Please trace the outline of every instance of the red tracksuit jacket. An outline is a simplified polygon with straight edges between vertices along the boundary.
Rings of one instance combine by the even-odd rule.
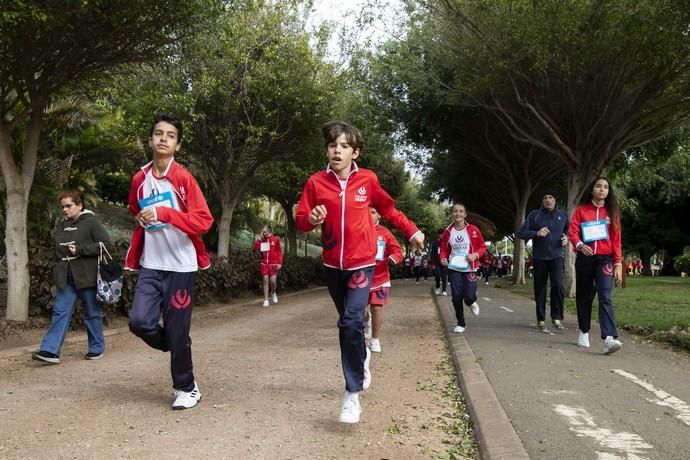
[[[370,291],[375,291],[381,288],[385,284],[390,282],[389,261],[395,264],[401,263],[403,257],[401,247],[394,235],[385,227],[379,223],[375,227],[377,235],[377,241],[385,241],[384,259],[376,262],[373,279]]]
[[[472,224],[466,223],[466,227],[470,240],[470,253],[476,253],[479,257],[471,263],[471,269],[475,270],[479,269],[481,256],[486,252],[486,248],[482,234],[477,227]],[[454,225],[452,222],[444,231],[442,236],[441,245],[440,259],[444,259],[448,260],[449,256],[452,251],[449,241],[452,229]]]
[[[414,223],[394,207],[395,202],[381,186],[374,172],[366,169],[360,168],[354,163],[343,190],[335,173],[329,167],[312,175],[305,185],[298,206],[295,217],[297,228],[302,232],[312,231],[315,227],[309,221],[309,214],[316,205],[325,205],[327,212],[326,218],[321,225],[322,255],[325,266],[344,270],[354,270],[375,265],[376,245],[377,237],[370,213],[369,207],[374,206],[382,217],[399,229],[409,239],[419,231]]]
[[[259,252],[262,242],[269,242],[269,251],[261,251],[261,264],[268,265],[282,265],[283,261],[283,255],[281,245],[280,238],[274,235],[270,235],[267,240],[257,239],[254,244],[253,249],[254,252]]]
[[[164,178],[171,182],[180,206],[180,210],[164,207],[155,208],[158,221],[169,223],[189,235],[197,254],[197,262],[200,269],[206,269],[210,267],[210,258],[206,251],[201,236],[209,230],[213,222],[213,218],[198,183],[189,171],[172,159]],[[125,270],[138,270],[144,247],[144,228],[138,225],[133,233],[130,245],[125,258]],[[143,198],[143,184],[145,176],[154,164],[150,162],[139,170],[133,178],[129,194],[128,205],[131,215],[136,216],[140,211],[139,199]]]
[[[570,220],[569,236],[574,252],[577,252],[576,245],[582,241],[581,230],[581,224],[584,222],[594,221],[602,219],[606,219],[608,232],[608,239],[586,243],[593,251],[595,255],[612,255],[615,264],[621,263],[622,259],[621,236],[621,228],[619,221],[614,229],[610,221],[606,207],[598,207],[592,202],[581,204],[576,207]]]

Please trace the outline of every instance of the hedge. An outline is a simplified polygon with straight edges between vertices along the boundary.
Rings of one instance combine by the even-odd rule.
[[[229,258],[213,258],[210,268],[199,273],[196,279],[196,305],[202,305],[213,301],[226,302],[248,292],[260,295],[262,291],[262,281],[259,272],[259,259],[257,255],[248,250],[233,250]],[[56,290],[53,280],[52,272],[55,262],[52,258],[52,244],[45,242],[31,241],[29,266],[31,279],[29,315],[42,315],[51,310]],[[284,261],[278,281],[279,291],[296,290],[311,286],[321,286],[325,284],[324,269],[320,258],[304,257],[292,257],[285,254]],[[125,276],[122,299],[116,305],[103,305],[106,318],[110,315],[126,315],[131,305],[137,275],[133,272],[126,272]],[[117,243],[113,255],[116,260],[123,260],[127,247],[125,243]],[[77,314],[74,318],[80,321],[81,315]]]

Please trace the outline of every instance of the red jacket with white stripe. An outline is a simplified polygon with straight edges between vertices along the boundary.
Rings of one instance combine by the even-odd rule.
[[[253,248],[253,252],[261,252],[261,264],[268,265],[282,265],[283,261],[283,256],[280,238],[274,235],[269,235],[266,240],[260,238],[255,241]],[[260,251],[261,247],[261,243],[269,243],[269,251]]]
[[[466,227],[470,240],[470,254],[475,252],[478,256],[471,264],[471,270],[475,271],[479,268],[481,256],[486,252],[486,248],[482,234],[476,226],[472,224],[466,223]],[[444,259],[448,260],[452,250],[450,243],[451,232],[454,226],[453,222],[444,230],[441,241],[441,246],[440,259]]]
[[[197,256],[197,263],[200,269],[206,269],[210,267],[210,258],[206,251],[201,236],[209,230],[213,222],[213,218],[198,183],[191,173],[172,159],[164,177],[157,179],[165,179],[170,182],[175,192],[180,210],[161,206],[155,209],[157,221],[169,223],[188,235],[193,243]],[[136,216],[141,210],[139,200],[143,198],[143,186],[146,175],[153,166],[152,161],[144,166],[135,175],[132,180],[128,201],[128,205],[131,215]],[[125,270],[138,270],[140,266],[140,261],[144,248],[144,228],[138,225],[133,233],[130,245],[125,258]]]
[[[325,266],[345,270],[354,270],[375,265],[376,247],[376,233],[371,217],[369,207],[375,207],[381,216],[401,231],[409,239],[419,231],[414,223],[394,207],[395,202],[381,186],[377,177],[373,171],[359,168],[354,162],[343,191],[337,176],[329,167],[312,175],[305,185],[298,206],[295,217],[297,228],[302,232],[311,231],[316,227],[309,222],[309,214],[316,205],[326,206],[327,214],[321,226],[322,256]]]
[[[389,261],[395,264],[401,263],[403,257],[402,250],[400,245],[392,233],[380,223],[374,226],[377,234],[377,241],[385,241],[385,247],[383,260],[376,262],[372,284],[370,290],[375,291],[380,289],[385,285],[390,284]]]
[[[593,251],[595,255],[612,255],[615,264],[620,264],[622,261],[621,228],[620,221],[616,222],[615,228],[611,224],[611,220],[605,207],[598,207],[592,202],[580,204],[576,207],[570,220],[569,237],[574,252],[577,252],[577,246],[579,242],[588,245]],[[608,238],[604,240],[595,241],[588,243],[582,242],[581,227],[582,222],[597,221],[605,218],[608,232]]]

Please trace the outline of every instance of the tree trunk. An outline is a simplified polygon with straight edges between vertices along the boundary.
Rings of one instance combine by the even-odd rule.
[[[640,253],[640,259],[643,264],[642,274],[646,276],[652,276],[651,265],[651,258],[654,253],[650,250],[646,250],[642,249],[638,252]],[[625,272],[625,265],[623,269]]]
[[[286,220],[286,231],[287,253],[291,256],[297,256],[297,230],[292,209],[292,204],[287,202],[279,201],[280,204],[285,214]]]
[[[5,245],[6,249],[8,286],[6,319],[16,321],[24,321],[28,320],[30,281],[30,275],[28,267],[27,220],[29,195],[33,180],[36,166],[42,118],[42,109],[33,112],[26,126],[26,132],[24,141],[21,168],[15,162],[11,147],[10,140],[11,133],[7,126],[0,123],[0,165],[5,183],[7,198],[7,206],[5,222]]]
[[[6,319],[16,321],[26,321],[28,317],[30,282],[30,275],[28,267],[27,222],[27,212],[28,202],[25,198],[22,190],[11,190],[8,186],[7,197],[7,207],[5,237],[7,264],[7,273],[8,285]]]
[[[570,219],[575,208],[578,204],[584,188],[588,185],[590,179],[593,175],[585,178],[581,177],[574,169],[570,169],[567,180],[568,184],[567,213]],[[576,255],[572,250],[572,243],[565,247],[565,256],[564,260],[565,268],[564,278],[565,290],[566,297],[575,297],[576,288],[575,279],[575,261]]]
[[[221,201],[222,204],[221,209],[222,209],[221,218],[218,227],[218,257],[228,257],[230,248],[231,226],[233,215],[240,196],[242,192],[236,191],[233,195],[230,185],[230,181],[224,181],[223,194]]]
[[[518,213],[518,216],[515,220],[515,224],[514,233],[516,236],[514,240],[513,259],[513,272],[512,276],[513,284],[518,284],[523,285],[526,283],[525,276],[525,241],[524,241],[518,237],[519,229],[525,217],[525,207]]]
[[[513,232],[514,232],[514,238],[513,242],[514,246],[513,251],[513,271],[512,278],[513,284],[518,284],[522,285],[526,283],[525,276],[525,242],[519,238],[519,231],[521,226],[525,219],[527,211],[526,210],[531,190],[530,188],[526,188],[519,200],[519,202],[516,207]]]

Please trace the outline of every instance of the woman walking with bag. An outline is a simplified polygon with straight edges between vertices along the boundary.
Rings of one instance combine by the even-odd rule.
[[[83,209],[83,200],[77,191],[65,191],[59,195],[58,201],[64,218],[55,228],[53,232],[54,250],[57,263],[54,269],[54,274],[57,291],[49,330],[43,338],[39,351],[32,353],[32,359],[51,364],[59,364],[60,351],[69,326],[76,298],[81,299],[88,336],[88,351],[84,359],[94,360],[102,358],[105,348],[101,304],[97,299],[96,281],[101,243],[110,244],[110,236],[104,227],[96,218],[94,213]]]

